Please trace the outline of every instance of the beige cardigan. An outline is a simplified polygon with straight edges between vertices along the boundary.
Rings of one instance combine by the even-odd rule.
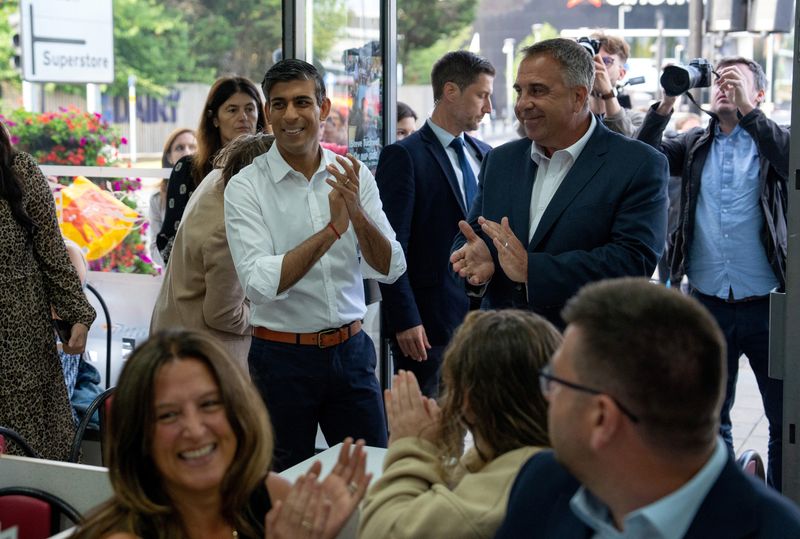
[[[213,170],[201,183],[193,194],[187,205],[177,232],[161,289],[154,308],[150,329],[151,333],[159,330],[179,327],[205,331],[217,337],[236,360],[240,362],[247,373],[247,357],[251,341],[250,310],[236,273],[226,237],[224,217],[224,187],[219,170]]]
[[[510,489],[521,466],[541,448],[525,447],[510,451],[487,463],[481,461],[474,449],[467,452],[461,461],[465,471],[459,482],[451,488],[446,483],[437,459],[435,445],[420,438],[406,437],[390,445],[384,460],[384,474],[369,490],[362,508],[358,534],[361,539],[407,538],[488,538],[494,536],[505,515]]]

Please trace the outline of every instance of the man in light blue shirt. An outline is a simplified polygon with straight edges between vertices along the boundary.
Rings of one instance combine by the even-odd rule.
[[[568,303],[561,315],[568,324],[562,343],[547,367],[539,372],[540,388],[548,402],[548,429],[553,451],[538,453],[523,466],[511,490],[506,518],[496,538],[687,539],[727,539],[800,537],[800,511],[793,503],[743,472],[730,456],[718,433],[720,407],[724,394],[725,374],[724,337],[710,313],[693,299],[642,279],[624,278],[587,285]]]
[[[682,175],[682,195],[680,221],[674,237],[670,280],[676,284],[686,272],[694,295],[711,311],[726,336],[728,376],[726,394],[721,413],[721,435],[733,453],[730,412],[734,401],[739,358],[743,353],[747,356],[756,377],[769,423],[768,482],[779,490],[781,485],[782,382],[768,377],[769,292],[784,287],[786,240],[786,186],[789,162],[789,132],[768,119],[758,107],[765,95],[766,81],[762,68],[750,59],[730,58],[719,62],[716,68],[717,78],[713,86],[712,119],[707,129],[698,128],[671,139],[660,139],[676,98],[666,97],[649,111],[638,137],[659,148],[668,158],[672,175]]]

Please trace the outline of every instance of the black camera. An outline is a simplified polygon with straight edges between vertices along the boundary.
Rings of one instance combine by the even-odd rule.
[[[584,47],[591,56],[593,57],[598,54],[599,54],[601,45],[600,41],[598,40],[587,37],[581,37],[577,39],[577,43]]]
[[[710,63],[705,58],[697,58],[690,61],[688,65],[673,65],[665,67],[660,80],[661,84],[667,96],[678,96],[686,92],[692,88],[701,88],[711,86],[713,69]]]

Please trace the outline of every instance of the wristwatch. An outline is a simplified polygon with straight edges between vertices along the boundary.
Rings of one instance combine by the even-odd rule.
[[[617,94],[615,89],[613,87],[608,93],[604,94],[600,94],[597,96],[604,100],[608,100],[611,99],[616,98]]]

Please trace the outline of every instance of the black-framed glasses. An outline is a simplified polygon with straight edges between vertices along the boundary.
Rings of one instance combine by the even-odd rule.
[[[607,395],[617,406],[633,423],[638,423],[640,419],[614,397],[603,391],[592,388],[554,376],[550,365],[547,365],[538,371],[540,390],[545,397],[551,392],[551,387],[552,383],[557,383],[569,388],[594,395]]]

